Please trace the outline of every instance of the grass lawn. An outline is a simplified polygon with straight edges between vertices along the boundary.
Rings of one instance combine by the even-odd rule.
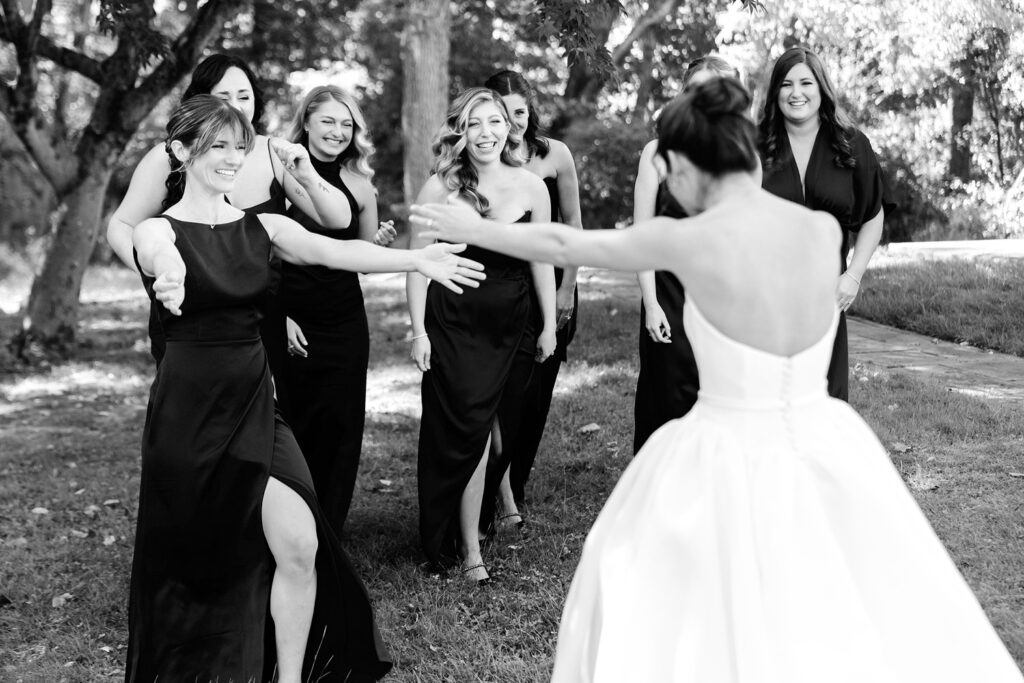
[[[850,313],[880,323],[955,342],[966,342],[973,346],[1024,357],[1024,258],[914,259],[879,256],[873,259]]]
[[[561,606],[587,531],[630,458],[639,302],[628,278],[584,271],[579,334],[560,378],[545,439],[529,489],[529,535],[501,537],[485,554],[496,581],[480,590],[452,577],[423,573],[417,535],[415,472],[419,376],[407,357],[405,300],[401,278],[375,278],[366,288],[372,337],[367,432],[347,546],[376,603],[380,626],[397,662],[389,682],[547,681]],[[126,603],[139,474],[139,440],[152,371],[145,342],[144,307],[135,279],[119,271],[101,270],[88,274],[81,336],[87,344],[75,360],[41,371],[0,377],[0,680],[29,683],[121,681],[126,637]],[[1024,414],[1016,405],[964,396],[918,378],[856,367],[851,399],[875,430],[1019,664],[1024,662],[1024,470]],[[19,321],[0,318],[5,334]],[[867,291],[881,288],[874,272]],[[601,429],[582,432],[592,422]]]

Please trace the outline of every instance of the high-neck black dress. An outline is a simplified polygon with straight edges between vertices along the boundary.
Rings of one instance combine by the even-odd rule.
[[[321,505],[337,533],[341,534],[353,498],[364,430],[366,389],[369,354],[369,333],[363,295],[357,273],[330,269],[320,266],[301,266],[285,263],[283,267],[282,298],[285,313],[300,326],[307,341],[307,357],[296,355],[286,357],[283,381],[287,402],[281,407],[285,418],[291,426],[309,466]],[[339,175],[341,160],[325,162],[310,156],[313,166],[322,177],[344,193],[351,207],[352,222],[344,229],[324,228],[293,205],[288,214],[311,232],[340,240],[358,239],[359,205]]]
[[[841,168],[835,164],[831,138],[823,125],[816,135],[802,182],[786,133],[779,136],[776,157],[772,164],[763,164],[762,188],[770,193],[813,209],[827,212],[837,219],[843,232],[837,273],[845,272],[850,246],[850,235],[859,231],[863,224],[876,216],[885,203],[887,213],[891,213],[895,206],[887,198],[883,175],[875,154],[867,138],[859,130],[853,130],[849,142],[856,166],[852,168]],[[842,311],[827,375],[829,395],[848,401],[849,386],[848,347],[846,314]]]
[[[667,271],[655,271],[656,297],[671,327],[671,343],[664,343],[652,341],[646,329],[646,310],[642,302],[639,339],[639,356],[640,368],[637,381],[634,408],[634,432],[633,453],[637,453],[654,431],[669,421],[683,416],[694,406],[699,389],[699,377],[693,350],[683,325],[684,288],[676,276]],[[658,189],[656,200],[656,215],[683,219],[687,214],[662,184]]]
[[[525,487],[533,466],[546,425],[554,388],[561,365],[567,361],[567,348],[575,336],[579,312],[578,291],[575,287],[573,292],[574,304],[572,317],[556,334],[556,348],[553,355],[534,369],[526,394],[521,425],[517,434],[509,434],[503,429],[504,448],[509,451],[510,465],[510,483],[514,499],[519,506],[525,501]],[[544,178],[551,204],[551,221],[561,222],[559,190],[556,177]],[[539,333],[543,326],[542,312],[534,286],[531,291],[533,309],[532,324]],[[563,269],[555,267],[555,288],[562,286]]]
[[[276,661],[272,620],[268,618],[274,561],[263,533],[261,507],[269,476],[298,492],[315,516],[318,538],[316,602],[303,671],[303,680],[333,681],[376,680],[391,668],[374,621],[368,596],[318,505],[307,466],[288,427],[276,412],[267,356],[258,331],[270,280],[271,240],[258,217],[248,213],[241,220],[213,226],[168,219],[187,270],[182,316],[160,315],[167,346],[151,391],[142,444],[142,470],[130,599],[126,682],[131,683],[162,681],[270,681]],[[153,278],[143,277],[151,299]]]
[[[492,424],[498,418],[504,433],[513,434],[518,430],[526,388],[535,364],[536,336],[531,324],[531,279],[529,262],[471,245],[461,255],[484,264],[486,276],[478,288],[467,288],[459,295],[433,282],[428,285],[424,323],[431,343],[430,370],[424,373],[421,386],[422,414],[418,453],[418,478],[421,541],[426,555],[433,564],[444,566],[458,562],[460,499],[484,452]],[[488,459],[484,498],[484,510],[489,510],[508,463],[506,455]],[[481,515],[481,524],[486,527],[490,521],[486,512]],[[529,212],[517,222],[529,222]]]

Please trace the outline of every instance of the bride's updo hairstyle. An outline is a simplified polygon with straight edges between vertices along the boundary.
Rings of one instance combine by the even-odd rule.
[[[740,81],[730,77],[716,77],[687,89],[666,106],[658,122],[658,154],[668,163],[668,150],[683,154],[700,169],[716,177],[731,172],[751,172],[757,168],[757,128],[749,117],[751,97]]]

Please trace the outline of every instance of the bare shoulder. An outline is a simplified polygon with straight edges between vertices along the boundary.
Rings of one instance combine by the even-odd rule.
[[[140,172],[158,174],[165,178],[170,172],[170,158],[164,144],[160,143],[153,146],[143,157],[136,168],[136,173]]]
[[[416,204],[444,202],[451,192],[444,184],[438,175],[434,174],[429,177],[417,195]]]
[[[560,169],[569,164],[574,164],[573,156],[570,149],[564,142],[550,138],[546,138],[549,144],[549,153],[553,158],[556,167]]]
[[[640,159],[642,161],[652,162],[657,152],[658,144],[658,139],[654,139],[646,143],[641,153]]]
[[[346,185],[352,193],[360,207],[365,207],[368,203],[376,201],[376,192],[374,187],[370,180],[364,176],[353,172],[343,167],[340,171],[341,176]]]

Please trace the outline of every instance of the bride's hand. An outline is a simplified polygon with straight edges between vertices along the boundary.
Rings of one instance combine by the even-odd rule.
[[[449,244],[432,244],[418,250],[416,258],[416,270],[424,276],[453,291],[461,294],[462,290],[458,285],[462,285],[474,288],[480,286],[478,281],[486,278],[481,263],[455,255],[466,248],[466,244]]]
[[[446,204],[431,203],[411,206],[410,220],[423,229],[419,235],[425,239],[434,239],[457,243],[467,242],[472,243],[474,235],[480,230],[483,218],[474,210],[458,200],[454,194],[449,196]]]

